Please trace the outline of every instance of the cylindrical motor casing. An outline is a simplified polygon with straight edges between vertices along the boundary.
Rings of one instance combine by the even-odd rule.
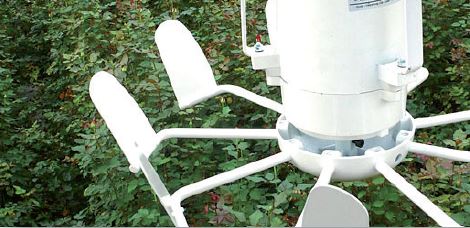
[[[278,0],[277,13],[277,47],[280,57],[282,83],[281,88],[287,119],[295,126],[306,133],[319,137],[331,139],[358,139],[372,137],[396,124],[404,115],[404,105],[406,101],[406,89],[400,87],[390,88],[379,80],[379,65],[396,61],[406,54],[406,9],[402,0],[374,1],[380,3],[359,8],[355,4],[372,1],[356,0]],[[385,93],[391,95],[394,99],[386,98]]]

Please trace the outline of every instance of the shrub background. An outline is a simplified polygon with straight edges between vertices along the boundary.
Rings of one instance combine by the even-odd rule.
[[[94,73],[103,69],[113,73],[137,100],[156,130],[173,127],[274,128],[277,114],[230,95],[219,96],[190,109],[179,110],[152,36],[158,24],[167,19],[180,19],[193,33],[211,63],[218,82],[239,85],[261,95],[280,100],[279,88],[266,86],[263,73],[251,70],[249,58],[242,54],[238,2],[234,0],[171,0],[167,1],[129,0],[87,0],[81,1],[59,0],[4,0],[0,11],[0,226],[169,226],[171,222],[152,192],[143,175],[128,173],[128,163],[88,97],[88,82]],[[285,164],[183,201],[189,224],[197,226],[221,225],[238,226],[294,226],[315,178]],[[426,65],[431,73],[430,78],[409,97],[408,109],[413,116],[421,117],[470,109],[470,3],[466,0],[424,0],[425,46]],[[276,141],[228,140],[169,140],[151,158],[171,192],[182,186],[276,153],[278,149]],[[461,224],[470,226],[470,165],[431,158],[410,156],[397,168],[409,181]],[[373,226],[432,226],[437,225],[382,177],[362,181],[336,183],[362,200],[368,208]],[[417,132],[417,141],[470,151],[470,122]],[[265,34],[264,1],[248,0],[249,34]]]

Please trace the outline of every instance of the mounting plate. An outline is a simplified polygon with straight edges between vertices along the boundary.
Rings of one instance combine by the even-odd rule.
[[[413,118],[407,113],[403,119],[393,127],[388,130],[388,134],[367,139],[364,139],[364,145],[360,148],[355,148],[359,151],[357,156],[344,156],[325,159],[322,153],[328,151],[335,150],[335,145],[337,141],[316,138],[306,134],[296,128],[290,123],[286,119],[284,115],[279,118],[277,123],[278,139],[281,150],[289,153],[292,157],[292,163],[301,170],[316,176],[319,176],[325,162],[333,162],[335,167],[335,171],[332,176],[332,180],[343,181],[349,181],[368,178],[380,174],[375,167],[377,163],[383,161],[391,167],[398,165],[406,156],[408,152],[408,146],[413,140],[416,129]]]

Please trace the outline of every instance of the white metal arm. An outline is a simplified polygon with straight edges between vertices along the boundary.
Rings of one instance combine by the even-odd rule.
[[[222,85],[217,87],[220,88],[221,92],[224,93],[224,92],[229,93],[242,97],[259,105],[270,109],[275,111],[281,114],[284,112],[283,107],[283,105],[277,102],[262,96],[260,96],[252,92],[237,86],[229,85]]]
[[[172,196],[176,201],[183,201],[189,197],[209,190],[222,185],[233,182],[240,179],[253,174],[260,172],[291,160],[291,156],[286,152],[281,152],[261,160],[247,164],[243,166],[230,171],[219,174],[214,176],[192,184],[183,187],[176,191]]]
[[[322,169],[320,175],[317,180],[316,185],[315,183],[314,188],[318,186],[325,186],[329,185],[329,184],[335,168],[334,164],[331,162],[327,162],[325,166]],[[303,219],[305,211],[305,210],[309,210],[308,209],[305,204],[304,208],[301,213],[297,222],[296,227],[303,227]]]
[[[367,210],[361,202],[356,197],[340,188],[329,184],[335,169],[334,163],[326,156],[323,161],[321,172],[317,182],[310,192],[303,210],[296,225],[298,227],[367,227],[369,224],[369,218]],[[328,156],[337,156],[333,154],[321,154]]]
[[[189,103],[180,104],[180,107],[184,108],[187,107],[191,107],[201,102],[213,97],[221,94],[228,93],[244,98],[257,104],[277,112],[281,114],[283,113],[283,108],[282,104],[262,96],[256,94],[241,87],[232,85],[221,85],[217,86],[204,94],[203,95],[199,94],[198,98],[193,100]]]
[[[466,121],[470,121],[470,109],[469,111],[465,111],[449,114],[430,117],[423,118],[419,118],[415,119],[415,122],[417,129],[428,128],[442,125],[461,122]]]
[[[153,145],[155,145],[154,149],[155,149],[160,145],[162,141],[169,139],[175,138],[198,139],[277,139],[277,133],[275,129],[222,129],[200,128],[175,128],[171,129],[164,129],[159,132],[154,136]],[[132,163],[129,168],[131,172],[136,173],[140,171],[140,167],[133,166]],[[148,159],[154,150],[148,150],[143,152],[143,153]]]
[[[433,156],[447,159],[456,161],[469,162],[470,162],[470,151],[464,151],[456,150],[440,147],[429,145],[419,143],[411,142],[409,146],[409,151],[414,153],[421,154],[429,156]]]
[[[182,207],[181,206],[181,202],[185,199],[191,196],[202,193],[209,190],[222,185],[233,182],[255,173],[260,172],[291,160],[291,156],[285,152],[281,152],[279,153],[258,161],[254,162],[248,164],[230,171],[222,173],[195,183],[183,187],[178,190],[172,195],[163,200],[168,203],[171,213],[169,213],[174,223],[178,227],[184,227],[188,226],[187,222],[184,216]]]
[[[421,193],[412,185],[405,179],[397,173],[388,165],[384,162],[379,162],[375,165],[377,170],[384,175],[384,177],[394,185],[413,202],[425,212],[429,216],[441,226],[446,227],[460,227],[460,225],[451,218],[438,207],[434,204],[425,196]]]
[[[277,133],[275,129],[224,129],[202,128],[175,128],[171,129],[164,129],[157,133],[155,140],[157,147],[162,141],[173,138],[200,139],[273,139],[277,139]],[[151,152],[145,154],[147,158],[151,155]]]
[[[174,20],[169,20],[160,24],[155,34],[155,40],[159,48],[160,54],[174,91],[181,109],[187,108],[217,95],[224,93],[230,93],[244,98],[264,107],[266,107],[276,111],[282,114],[282,105],[274,101],[251,92],[238,86],[226,85],[217,85],[210,65],[201,48],[194,38],[191,33],[181,22]]]

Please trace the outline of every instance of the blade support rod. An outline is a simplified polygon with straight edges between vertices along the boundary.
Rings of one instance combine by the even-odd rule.
[[[461,122],[470,120],[470,109],[469,111],[465,111],[449,114],[430,117],[423,118],[419,118],[415,119],[415,122],[417,129],[429,128],[432,127],[448,124]]]
[[[411,142],[409,146],[409,151],[414,153],[419,154],[430,156],[438,157],[450,160],[457,161],[466,162],[470,162],[470,151],[464,151],[456,150],[440,147],[413,142]]]
[[[270,109],[282,114],[283,112],[283,105],[277,102],[265,97],[256,94],[252,92],[238,86],[228,85],[221,85],[217,87],[220,89],[221,93],[230,93],[240,97],[242,97],[259,105]]]
[[[384,162],[378,162],[376,165],[376,170],[383,174],[386,179],[394,185],[413,202],[420,208],[429,216],[441,226],[446,227],[462,227],[451,218],[437,206],[433,203],[425,196],[421,193],[412,185],[405,179],[393,170],[389,165]]]
[[[340,152],[335,153],[332,151],[334,153],[326,153],[322,154],[323,158],[323,160],[322,169],[320,174],[314,187],[319,186],[325,185],[329,185],[331,181],[332,176],[335,170],[335,165],[333,161],[332,160],[333,157],[339,157],[341,156]]]
[[[250,163],[230,171],[222,173],[192,184],[183,187],[176,191],[172,196],[172,197],[176,202],[180,202],[194,195],[199,194],[219,186],[236,181],[252,174],[266,170],[280,164],[287,162],[291,160],[291,156],[286,152],[281,152],[271,156],[255,162]]]
[[[277,140],[277,131],[274,129],[221,129],[199,128],[175,128],[171,129],[165,129],[160,131],[156,134],[154,138],[155,142],[155,149],[160,145],[162,141],[169,139],[175,138],[198,139],[269,139]],[[140,167],[136,167],[132,165],[129,168],[131,172],[136,173],[140,172]],[[144,152],[145,157],[149,158],[154,150],[150,150]]]
[[[335,167],[333,163],[334,162],[328,162],[322,169],[322,170],[318,179],[315,185],[316,186],[327,185],[330,183]]]
[[[166,129],[162,130],[157,133],[157,142],[159,143],[164,140],[172,138],[191,138],[224,139],[277,139],[278,133],[276,129],[233,129],[229,128],[225,129],[219,128],[173,128],[171,129]]]
[[[158,132],[155,139],[157,146],[163,141],[169,139],[175,138],[196,139],[268,139],[276,140],[278,134],[275,129],[222,129],[200,128],[174,128],[172,129],[165,129]],[[150,153],[145,156],[149,157]]]
[[[220,85],[216,87],[211,91],[203,94],[197,94],[198,99],[194,99],[189,103],[182,103],[181,106],[183,108],[191,107],[199,103],[208,99],[225,93],[229,93],[246,99],[256,104],[261,106],[272,110],[282,114],[283,112],[283,105],[277,102],[265,97],[256,94],[250,91],[238,86],[230,85]]]
[[[164,207],[166,211],[170,216],[174,224],[177,224],[177,221],[173,215],[178,213],[173,213],[175,207],[165,199],[171,198],[170,194],[162,181],[160,177],[151,164],[145,155],[141,154],[139,157],[140,167],[150,185],[152,189],[155,193],[161,203]],[[183,222],[186,222],[185,218]],[[178,223],[181,224],[181,222]]]

